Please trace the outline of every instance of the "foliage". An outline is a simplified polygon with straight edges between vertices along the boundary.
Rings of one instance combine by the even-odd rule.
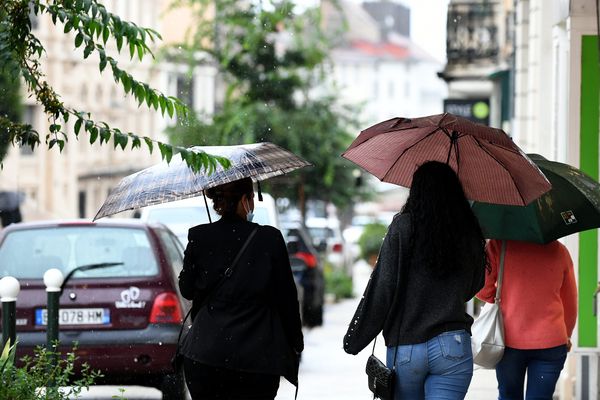
[[[387,232],[387,226],[380,223],[371,223],[366,225],[358,241],[361,257],[362,258],[367,261],[373,256],[377,256],[378,254],[384,238]]]
[[[41,70],[41,61],[46,49],[33,32],[30,13],[36,17],[49,16],[54,25],[61,26],[64,34],[71,34],[75,48],[83,48],[83,58],[87,59],[93,54],[97,55],[100,74],[108,67],[116,83],[122,86],[126,93],[134,97],[138,102],[171,117],[185,118],[188,109],[179,99],[165,95],[145,83],[134,79],[132,75],[120,67],[115,57],[107,52],[115,44],[117,52],[128,51],[130,60],[136,57],[141,60],[148,55],[153,55],[148,44],[162,37],[154,29],[139,27],[133,23],[124,21],[117,15],[109,12],[98,0],[3,0],[0,10],[0,66],[13,66],[12,73],[21,75],[29,92],[42,106],[50,122],[49,132],[44,136],[44,142],[50,149],[55,146],[62,150],[68,138],[65,127],[69,119],[74,120],[73,129],[76,138],[83,132],[87,133],[90,143],[107,143],[112,139],[114,148],[119,147],[124,150],[130,144],[132,149],[141,147],[143,141],[151,153],[156,145],[163,159],[170,160],[174,152],[184,150],[152,139],[146,136],[141,136],[112,127],[105,122],[95,121],[89,112],[72,108],[64,104],[59,96],[46,80]],[[29,146],[33,149],[41,143],[40,134],[30,125],[16,122],[0,113],[0,128],[8,133],[8,141],[14,145]],[[226,159],[183,151],[182,156],[195,171],[203,168],[214,169],[218,164],[229,165]]]
[[[75,354],[75,348],[63,357],[58,353],[49,352],[45,349],[40,347],[36,348],[33,358],[26,356],[22,359],[24,366],[18,367],[14,364],[16,345],[11,346],[7,343],[0,359],[0,399],[7,400],[65,400],[78,397],[83,388],[87,388],[101,376],[99,372],[91,371],[87,364],[83,364],[77,374],[81,378],[75,378],[75,363],[77,358]]]
[[[334,294],[336,301],[353,297],[353,284],[352,277],[347,274],[346,272],[341,269],[328,267],[324,268],[325,282],[325,289],[326,293]]]
[[[0,116],[3,116],[13,122],[17,122],[21,121],[22,115],[22,101],[19,90],[20,90],[20,82],[17,75],[13,73],[11,73],[9,69],[0,69]],[[0,163],[1,163],[7,152],[10,143],[7,129],[0,127]]]
[[[294,14],[294,3],[288,0],[245,3],[232,0],[224,0],[217,3],[206,0],[183,0],[179,2],[198,10],[196,30],[190,33],[189,42],[184,46],[192,53],[207,53],[216,60],[227,88],[223,105],[212,118],[191,117],[171,131],[171,141],[184,146],[213,144],[224,145],[263,141],[271,141],[309,160],[314,166],[284,177],[267,182],[268,190],[276,196],[301,197],[330,201],[342,208],[348,205],[356,194],[351,164],[339,156],[354,138],[349,131],[358,124],[354,117],[358,111],[339,105],[334,96],[316,95],[315,89],[322,76],[328,49],[327,37],[319,30],[320,16],[317,10],[310,10],[302,14]],[[205,20],[212,4],[218,4],[215,20]]]

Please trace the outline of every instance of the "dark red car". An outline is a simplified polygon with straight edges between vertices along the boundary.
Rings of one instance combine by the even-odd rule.
[[[185,385],[180,371],[173,371],[170,360],[174,353],[181,322],[190,304],[178,293],[177,278],[182,264],[183,250],[177,238],[163,225],[143,223],[138,220],[110,220],[93,223],[86,220],[12,224],[0,232],[0,277],[13,276],[19,280],[22,289],[17,300],[17,355],[31,354],[36,345],[46,346],[47,296],[42,277],[49,268],[59,268],[65,276],[76,267],[97,264],[115,265],[75,272],[65,285],[60,301],[59,321],[61,349],[68,352],[77,341],[79,360],[102,372],[104,384],[126,384],[156,387],[163,392],[163,399],[179,399],[185,396]]]

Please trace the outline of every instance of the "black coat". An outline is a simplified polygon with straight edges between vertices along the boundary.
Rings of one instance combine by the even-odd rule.
[[[303,338],[296,289],[284,240],[279,230],[269,226],[261,226],[237,217],[223,217],[218,222],[196,226],[190,229],[183,267],[179,277],[181,295],[197,304],[203,301],[223,275],[223,271],[229,266],[254,228],[258,227],[256,234],[234,267],[232,276],[225,279],[215,292],[211,294],[206,305],[196,314],[191,328],[183,343],[181,352],[185,356],[204,364],[241,371],[274,374],[284,376],[292,383],[297,384],[298,355],[303,349]]]
[[[431,268],[423,268],[410,247],[411,223],[409,214],[396,214],[384,239],[374,271],[344,338],[344,350],[351,354],[359,354],[382,330],[386,346],[391,347],[401,345],[423,343],[444,332],[463,329],[469,332],[473,321],[472,317],[465,312],[465,303],[475,295],[484,284],[485,265],[464,265],[462,269],[442,277]]]

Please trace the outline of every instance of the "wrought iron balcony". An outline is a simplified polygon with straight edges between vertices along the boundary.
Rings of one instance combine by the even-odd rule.
[[[450,3],[448,7],[447,26],[447,53],[448,67],[460,65],[482,65],[497,64],[500,48],[498,33],[498,14],[500,5],[495,1],[487,0],[455,1]]]

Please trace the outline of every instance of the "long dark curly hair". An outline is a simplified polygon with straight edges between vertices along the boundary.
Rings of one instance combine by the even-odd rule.
[[[471,209],[469,202],[466,198],[461,184],[455,172],[446,164],[440,162],[430,161],[421,165],[414,173],[408,200],[401,212],[410,214],[412,229],[411,246],[414,258],[422,267],[435,268],[442,275],[473,265],[489,268],[485,250],[485,240],[478,222]]]

